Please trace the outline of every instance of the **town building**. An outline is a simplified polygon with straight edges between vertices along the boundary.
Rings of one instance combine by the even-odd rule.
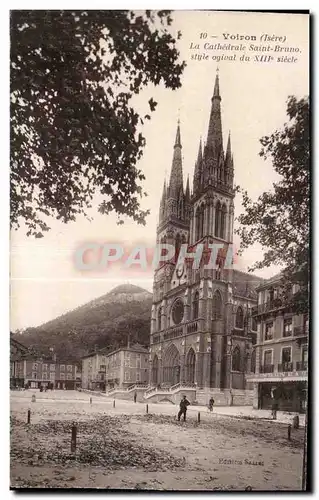
[[[18,383],[19,374],[18,363],[28,352],[28,348],[18,341],[13,338],[12,334],[10,334],[10,387],[16,387]]]
[[[258,287],[258,305],[252,309],[253,318],[258,322],[256,350],[256,372],[247,376],[248,380],[254,384],[254,408],[270,409],[276,400],[279,410],[305,412],[307,397],[308,363],[308,343],[309,323],[308,314],[295,314],[282,295],[281,275],[278,274]],[[297,285],[293,286],[292,293],[297,292]]]
[[[42,356],[38,354],[26,351],[21,355],[16,357],[14,364],[14,382],[11,386],[23,388],[23,387],[34,388],[46,387],[54,389],[76,389],[76,366],[74,362],[63,360],[57,360],[55,355],[48,357]]]
[[[225,149],[222,130],[220,85],[217,73],[213,92],[207,137],[204,147],[201,140],[195,165],[192,190],[188,178],[184,189],[182,158],[182,140],[180,124],[178,123],[169,183],[164,185],[160,204],[157,243],[175,245],[176,255],[171,261],[160,262],[154,276],[150,345],[150,388],[147,392],[147,398],[156,397],[160,389],[161,397],[169,397],[174,387],[175,399],[180,397],[179,392],[205,405],[212,395],[216,404],[252,404],[253,391],[251,383],[245,377],[255,366],[254,346],[257,335],[257,324],[250,316],[251,309],[257,304],[256,286],[263,281],[259,277],[233,269],[232,265],[225,265],[233,244],[234,206],[234,164],[230,134]],[[195,250],[199,244],[203,244],[205,249],[198,269],[194,269],[192,260],[183,265],[178,264],[178,255],[183,243],[188,244],[188,251]],[[214,269],[204,269],[210,257],[209,244],[220,244],[217,263]]]
[[[139,344],[120,348],[111,352],[107,352],[107,348],[99,350],[89,354],[82,358],[82,388],[85,389],[105,391],[114,388],[125,388],[132,385],[147,384],[149,375],[149,367],[148,350]]]

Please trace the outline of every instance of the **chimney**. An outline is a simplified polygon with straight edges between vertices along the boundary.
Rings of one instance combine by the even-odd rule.
[[[57,357],[55,352],[53,355],[53,360],[56,364]]]
[[[130,332],[128,335],[127,344],[127,348],[130,348]]]

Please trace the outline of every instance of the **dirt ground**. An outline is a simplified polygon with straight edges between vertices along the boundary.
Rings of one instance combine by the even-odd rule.
[[[36,403],[31,402],[32,391],[11,393],[11,488],[81,488],[169,490],[244,490],[249,487],[255,490],[301,490],[301,478],[304,429],[292,430],[291,441],[287,440],[287,425],[271,421],[241,419],[202,412],[199,424],[197,411],[188,411],[186,423],[176,421],[177,406],[167,404],[150,404],[146,415],[146,405],[117,400],[113,409],[113,401],[106,398],[94,398],[92,405],[87,395],[73,391],[42,393],[36,393]],[[75,453],[71,453],[71,429],[74,422],[77,426],[77,447]],[[31,423],[27,424],[27,410],[31,408]]]

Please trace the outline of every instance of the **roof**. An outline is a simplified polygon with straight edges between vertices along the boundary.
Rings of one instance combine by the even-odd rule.
[[[263,280],[263,284],[262,282],[258,287],[258,290],[265,289],[271,287],[271,285],[277,284],[282,280],[283,276],[282,272],[278,273],[272,277],[268,279]]]
[[[245,297],[252,300],[257,300],[257,288],[266,280],[253,274],[237,270],[233,270],[233,283],[232,281],[233,288],[233,294],[238,296]]]
[[[89,357],[92,357],[96,355],[101,355],[105,354],[107,356],[112,355],[118,352],[123,351],[128,351],[144,353],[148,353],[148,349],[138,343],[135,344],[131,346],[126,346],[120,347],[112,351],[110,351],[107,347],[97,350],[86,355],[81,358],[81,359],[85,359]]]
[[[18,348],[24,351],[28,351],[28,347],[27,347],[20,342],[16,340],[16,339],[12,337],[12,334],[10,334],[10,343],[11,343]]]

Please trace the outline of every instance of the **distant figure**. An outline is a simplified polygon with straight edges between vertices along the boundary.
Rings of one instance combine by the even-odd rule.
[[[134,403],[136,403],[137,399],[137,394],[135,390],[134,397]]]
[[[213,411],[214,399],[211,397],[209,401],[209,405],[208,406],[210,411]]]
[[[278,406],[278,403],[275,399],[272,404],[272,417],[275,421],[277,417]]]
[[[180,409],[178,413],[178,421],[180,421],[180,418],[183,414],[183,420],[186,421],[186,417],[187,407],[191,403],[187,400],[185,395],[184,395],[180,403]]]

